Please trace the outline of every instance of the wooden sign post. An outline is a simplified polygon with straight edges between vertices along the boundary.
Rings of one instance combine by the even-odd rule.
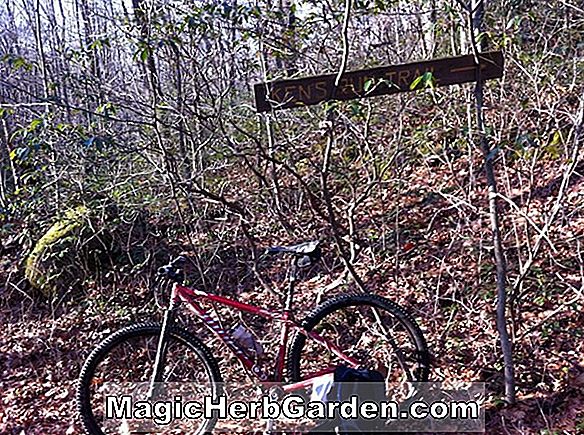
[[[256,84],[254,88],[256,108],[258,112],[313,105],[333,99],[338,100],[345,100],[383,95],[419,89],[423,83],[417,79],[427,73],[434,87],[478,81],[478,69],[473,55],[461,56],[400,65],[386,66],[344,73],[335,92],[333,92],[336,74],[331,74],[295,79],[289,79]],[[501,51],[483,53],[479,54],[480,80],[500,78],[503,72],[503,56]],[[411,86],[417,81],[419,85]]]

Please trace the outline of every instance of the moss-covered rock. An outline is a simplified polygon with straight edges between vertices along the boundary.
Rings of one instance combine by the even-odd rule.
[[[79,206],[66,212],[64,216],[54,224],[48,230],[38,241],[26,261],[25,268],[25,275],[32,287],[39,290],[46,296],[51,296],[62,292],[76,285],[85,278],[88,264],[97,265],[95,258],[102,256],[107,249],[103,242],[103,232],[91,217],[90,209],[85,206]]]

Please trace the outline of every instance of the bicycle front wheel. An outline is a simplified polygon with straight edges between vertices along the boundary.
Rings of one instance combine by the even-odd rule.
[[[194,401],[203,402],[205,396],[215,398],[222,393],[221,376],[217,362],[205,345],[182,328],[172,327],[169,331],[166,356],[162,372],[162,381],[158,384],[154,394],[150,387],[161,329],[161,325],[148,323],[129,326],[109,336],[92,351],[84,365],[80,375],[77,394],[78,408],[83,426],[90,435],[98,435],[128,433],[199,434],[209,432],[217,420],[192,413],[186,418],[184,405]],[[161,402],[172,403],[172,406],[155,404]],[[140,401],[140,409],[136,406]]]
[[[427,381],[430,367],[429,356],[426,343],[421,331],[411,316],[396,304],[380,296],[368,294],[340,296],[325,302],[308,315],[302,325],[307,332],[314,331],[330,343],[335,345],[343,354],[358,361],[360,367],[377,370],[385,377],[388,393],[402,389],[404,384],[409,384],[413,382]],[[334,368],[338,365],[346,362],[328,348],[300,333],[295,338],[290,349],[288,361],[289,374],[293,382],[308,379],[315,373]]]

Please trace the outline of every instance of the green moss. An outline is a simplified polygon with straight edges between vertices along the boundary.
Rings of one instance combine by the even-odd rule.
[[[26,260],[25,271],[25,275],[33,287],[39,289],[48,295],[52,292],[52,284],[56,277],[51,275],[49,269],[44,263],[49,255],[54,255],[63,256],[63,252],[54,252],[55,248],[67,241],[72,242],[79,229],[83,226],[85,220],[89,214],[89,209],[84,206],[79,206],[74,209],[67,211],[62,219],[54,224],[49,229],[39,240],[31,253]]]

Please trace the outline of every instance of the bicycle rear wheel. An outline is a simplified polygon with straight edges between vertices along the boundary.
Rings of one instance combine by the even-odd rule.
[[[166,425],[167,416],[176,417],[176,407],[169,412],[170,407],[154,409],[154,402],[170,402],[184,404],[190,401],[202,402],[204,396],[216,397],[222,393],[221,376],[217,362],[205,345],[182,328],[174,327],[169,330],[167,352],[161,381],[156,397],[149,399],[149,390],[161,329],[161,325],[148,323],[132,325],[114,333],[97,346],[88,357],[81,371],[77,390],[78,408],[84,428],[91,435],[130,433],[199,434],[211,431],[217,419],[206,419],[202,416],[187,419],[184,415]],[[110,408],[119,413],[121,409],[128,409],[127,403],[136,405],[138,401],[148,402],[153,416],[143,418],[147,404],[142,405],[142,413],[138,419],[116,418],[106,415],[106,400],[110,400]],[[122,397],[132,397],[131,401]],[[154,423],[154,413],[157,417]]]
[[[338,347],[345,355],[357,359],[361,367],[377,370],[385,377],[387,393],[398,400],[400,389],[403,398],[404,384],[428,380],[430,364],[426,342],[421,331],[411,316],[396,304],[380,296],[367,294],[345,295],[334,298],[322,304],[309,314],[302,324],[306,331],[314,331]],[[344,362],[337,356],[325,347],[299,333],[295,338],[290,349],[288,361],[288,369],[291,380],[295,382],[309,378],[312,374],[328,368],[333,368]]]

